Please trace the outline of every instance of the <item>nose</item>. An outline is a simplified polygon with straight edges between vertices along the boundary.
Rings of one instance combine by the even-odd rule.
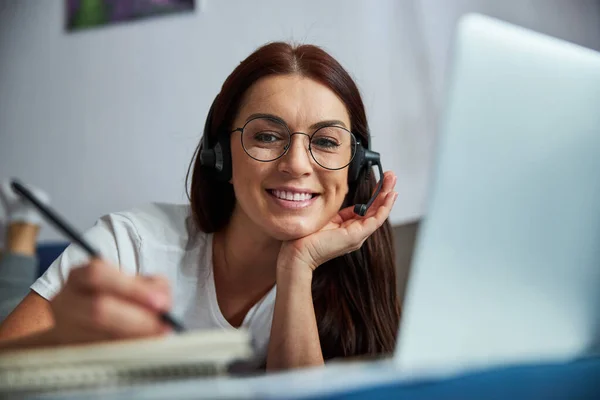
[[[310,174],[313,170],[312,158],[309,153],[308,149],[310,138],[306,133],[293,133],[290,138],[289,148],[284,156],[279,161],[278,169],[281,171],[296,177]]]

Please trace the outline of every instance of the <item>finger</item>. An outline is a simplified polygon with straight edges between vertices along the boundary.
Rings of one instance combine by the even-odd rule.
[[[90,329],[88,321],[89,316],[82,308],[81,295],[74,295],[73,290],[68,285],[49,302],[52,312],[55,325],[54,332],[55,340],[57,344],[68,344],[83,343],[110,339],[106,332],[99,330]]]
[[[172,329],[159,320],[159,313],[137,304],[111,295],[99,294],[91,292],[85,293],[76,292],[71,288],[66,287],[50,302],[53,312],[57,329],[57,341],[62,341],[66,344],[93,342],[105,340],[154,335],[168,332]]]
[[[341,224],[346,221],[357,218],[366,218],[370,217],[374,215],[376,211],[373,211],[379,209],[384,203],[385,205],[385,200],[390,192],[383,193],[383,189],[379,194],[377,198],[371,205],[368,209],[366,215],[363,217],[358,216],[354,211],[354,205],[345,208],[339,211],[337,215],[331,221],[338,224]]]
[[[322,229],[321,227],[321,231],[325,231],[337,229],[339,228],[341,223],[331,220],[333,221],[328,222]]]
[[[50,303],[55,323],[55,340],[60,344],[68,344],[96,342],[115,338],[110,333],[103,329],[100,329],[91,323],[91,308],[89,305],[92,295],[75,292],[68,284]]]
[[[337,223],[340,224],[349,219],[355,218],[357,214],[354,213],[354,205],[353,205],[340,210],[336,216],[332,221]]]
[[[377,208],[377,210],[371,215],[361,220],[357,220],[355,223],[351,223],[347,228],[353,242],[362,241],[368,237],[383,224],[388,217],[397,196],[397,192],[391,192],[386,196],[384,204]]]
[[[170,283],[167,277],[158,275],[154,275],[150,276],[146,275],[141,275],[134,278],[140,280],[151,286],[165,293],[170,293]]]
[[[395,186],[397,179],[395,175],[392,171],[388,171],[384,173],[384,183],[382,189],[373,203],[369,208],[367,215],[372,214],[371,210],[376,209],[379,207],[386,197],[386,196]],[[344,223],[343,222],[356,217],[358,215],[354,213],[354,205],[341,209],[338,213],[331,221],[338,224]],[[373,196],[378,188],[375,188],[372,193]]]
[[[392,190],[396,184],[397,178],[393,171],[387,171],[385,172],[384,173],[383,180],[383,184],[381,192],[385,192],[386,193]],[[375,187],[372,194],[374,194],[376,189]]]
[[[388,217],[395,202],[397,198],[398,194],[397,192],[391,192],[387,194],[387,195],[383,204],[379,207],[377,209],[374,214],[365,220],[364,223],[366,225],[372,230],[369,234],[373,232],[383,224]]]
[[[100,331],[113,338],[129,338],[158,335],[165,332],[168,327],[161,321],[158,313],[132,302],[125,301],[121,298],[106,294],[98,295],[90,295],[80,298],[82,305],[79,309],[85,312],[81,319],[88,328],[93,331]]]
[[[151,286],[158,292],[161,292],[167,296],[167,304],[165,310],[169,310],[171,308],[172,304],[171,287],[169,279],[164,276],[160,275],[153,275],[151,276],[137,276],[136,278],[148,283]]]
[[[376,210],[372,216],[363,218],[350,218],[343,224],[342,229],[323,232],[321,232],[322,238],[316,247],[315,254],[320,255],[312,258],[315,260],[322,260],[331,259],[331,253],[332,249],[338,249],[333,256],[336,257],[358,249],[364,241],[367,238],[385,222],[398,195],[396,192],[390,192],[385,198],[384,203]],[[347,214],[350,207],[340,211]],[[327,249],[322,248],[325,242]],[[330,254],[326,257],[322,254]]]
[[[155,284],[161,287],[169,288],[170,284],[169,285],[169,280],[165,276],[159,275],[141,275],[137,277],[146,282],[153,284]]]
[[[381,191],[380,191],[369,210],[368,216],[373,215],[372,210],[375,210],[384,203],[387,195],[389,193],[394,189],[397,179],[392,171],[387,171],[389,172],[384,173],[383,183]],[[373,191],[372,196],[377,191],[377,186]]]
[[[166,293],[155,284],[151,284],[138,277],[130,276],[123,273],[111,265],[101,260],[94,259],[86,266],[74,269],[69,276],[69,281],[78,291],[85,292],[106,293],[136,302],[141,305],[152,308],[158,311],[166,311],[170,303],[169,293]]]

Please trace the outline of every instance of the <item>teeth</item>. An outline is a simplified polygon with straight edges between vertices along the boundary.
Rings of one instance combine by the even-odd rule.
[[[312,194],[308,193],[298,193],[286,191],[278,190],[273,190],[272,192],[276,197],[290,201],[303,201],[308,200],[312,198]]]

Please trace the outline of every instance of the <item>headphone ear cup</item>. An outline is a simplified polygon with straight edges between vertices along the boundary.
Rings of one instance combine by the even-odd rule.
[[[206,132],[201,141],[201,145],[199,153],[200,164],[205,167],[214,168],[216,163],[215,151],[207,145],[207,137]]]
[[[210,108],[206,119],[204,129],[199,156],[201,165],[209,168],[213,170],[215,177],[218,181],[227,181],[231,180],[232,172],[231,159],[230,136],[228,135],[217,133],[217,142],[212,149],[209,144],[209,136],[211,131],[213,112],[218,96],[217,95]]]
[[[215,157],[215,162],[214,167],[217,180],[224,182],[230,181],[232,177],[232,167],[231,152],[230,135],[219,135],[217,143],[214,149]]]
[[[348,180],[350,183],[355,182],[359,179],[360,174],[365,164],[365,150],[363,146],[358,141],[355,155],[351,162],[349,166],[348,176]]]

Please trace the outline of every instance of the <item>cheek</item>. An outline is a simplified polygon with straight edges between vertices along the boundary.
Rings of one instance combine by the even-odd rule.
[[[231,158],[232,164],[232,180],[238,182],[243,182],[245,177],[253,172],[251,168],[248,168],[249,157],[244,157],[245,154],[242,149],[240,149],[232,144]]]
[[[331,179],[325,185],[329,188],[328,192],[330,193],[329,199],[330,207],[335,209],[337,212],[342,207],[349,190],[349,186],[347,180],[347,172],[341,171],[337,172],[335,177],[331,177]]]
[[[256,196],[261,190],[261,183],[269,173],[271,167],[270,163],[261,163],[249,157],[240,146],[235,147],[232,143],[232,180],[229,182],[233,185],[237,200],[243,203],[248,203],[249,206],[256,203]]]
[[[230,145],[231,151],[232,171],[233,179],[240,183],[245,178],[253,175],[257,170],[255,165],[255,161],[248,156],[243,149],[238,135],[232,135]]]

